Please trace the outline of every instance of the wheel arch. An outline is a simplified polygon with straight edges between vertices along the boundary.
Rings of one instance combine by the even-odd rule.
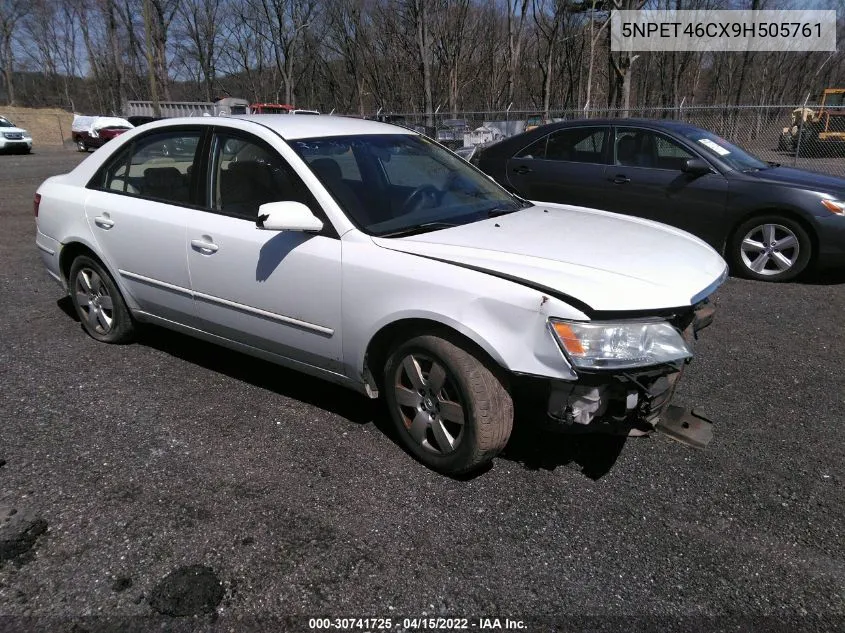
[[[489,343],[475,331],[458,323],[451,323],[424,316],[398,318],[380,327],[370,339],[363,357],[363,374],[365,381],[376,391],[383,381],[383,369],[392,348],[401,341],[418,335],[429,334],[439,335],[462,347],[475,356],[503,380],[510,373],[503,359]]]
[[[739,228],[748,221],[757,217],[762,217],[774,215],[778,215],[795,222],[801,226],[809,236],[811,243],[811,253],[809,265],[812,266],[816,259],[819,247],[818,236],[812,225],[800,211],[787,207],[773,205],[756,209],[749,211],[737,219],[728,233],[722,248],[722,255],[726,257],[730,257],[729,249],[737,235]]]
[[[63,244],[60,252],[59,261],[59,269],[65,283],[69,284],[69,278],[70,270],[74,260],[81,255],[89,256],[105,268],[114,279],[116,279],[114,273],[105,261],[98,256],[92,247],[82,241],[73,240]]]
[[[105,269],[111,277],[131,313],[137,308],[134,298],[128,293],[115,269],[95,251],[93,247],[84,240],[73,238],[63,244],[59,256],[59,270],[66,288],[70,291],[70,282],[69,275],[74,259],[81,255],[89,256]]]

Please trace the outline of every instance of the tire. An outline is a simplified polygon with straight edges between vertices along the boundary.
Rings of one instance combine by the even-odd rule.
[[[129,311],[113,279],[100,263],[90,257],[82,255],[75,258],[71,266],[68,283],[72,302],[83,328],[92,338],[105,343],[119,344],[131,341],[134,335],[135,327]],[[92,306],[97,309],[92,312]]]
[[[88,146],[87,145],[83,139],[81,139],[76,142],[78,152],[88,152],[89,150]]]
[[[818,158],[823,157],[824,149],[816,134],[806,133],[800,140],[800,146],[799,148],[797,138],[795,142],[795,147],[796,157],[803,158]]]
[[[511,397],[502,382],[485,363],[456,343],[436,335],[425,335],[412,338],[395,347],[385,365],[384,382],[387,404],[400,441],[418,460],[431,469],[449,475],[465,474],[477,469],[494,458],[507,444],[513,425],[513,405]]]
[[[806,269],[812,257],[812,241],[806,230],[797,222],[787,217],[775,214],[752,218],[737,227],[728,246],[728,257],[733,271],[737,276],[764,281],[782,282],[794,279]]]

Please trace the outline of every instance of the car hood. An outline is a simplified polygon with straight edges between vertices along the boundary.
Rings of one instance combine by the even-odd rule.
[[[845,179],[818,173],[786,167],[775,167],[765,170],[744,173],[745,175],[758,181],[779,184],[795,185],[808,189],[841,194],[845,193]]]
[[[642,311],[688,306],[707,296],[725,279],[726,264],[716,251],[699,239],[681,230],[654,222],[597,210],[556,204],[537,203],[533,207],[511,214],[460,226],[402,238],[372,238],[378,246],[481,270],[575,299],[575,307],[583,303],[586,311]]]
[[[0,127],[0,133],[4,133],[8,132],[11,133],[19,133],[26,134],[27,130],[22,128],[16,127]]]

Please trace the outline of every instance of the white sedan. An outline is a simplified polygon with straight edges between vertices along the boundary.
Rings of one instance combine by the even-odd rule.
[[[347,118],[259,115],[234,118],[169,119],[128,131],[68,173],[47,179],[36,193],[37,245],[48,272],[69,293],[86,333],[107,344],[130,341],[137,321],[161,325],[344,385],[374,398],[384,393],[401,441],[424,464],[443,473],[466,473],[492,459],[507,443],[513,424],[513,397],[526,390],[556,428],[644,433],[670,418],[686,429],[690,418],[666,413],[675,382],[692,355],[692,335],[711,319],[706,299],[725,279],[727,265],[709,246],[685,232],[656,223],[583,208],[527,202],[505,191],[482,173],[426,137],[388,124]]]

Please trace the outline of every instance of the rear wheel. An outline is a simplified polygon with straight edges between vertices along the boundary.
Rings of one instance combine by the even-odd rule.
[[[85,331],[96,340],[107,343],[124,343],[130,341],[134,334],[134,325],[128,309],[120,293],[111,277],[99,263],[89,256],[79,256],[73,261],[69,276],[69,283],[72,302]]]
[[[810,237],[802,226],[793,220],[782,216],[770,215],[750,219],[737,228],[729,246],[729,255],[734,272],[744,277],[767,281],[778,282],[792,280],[805,270],[811,259],[812,243]]]
[[[428,468],[450,475],[466,473],[478,468],[490,460],[503,449],[509,438],[513,423],[513,405],[510,395],[502,383],[485,363],[454,342],[436,335],[426,335],[413,338],[397,346],[386,363],[384,377],[387,403],[401,443]]]

